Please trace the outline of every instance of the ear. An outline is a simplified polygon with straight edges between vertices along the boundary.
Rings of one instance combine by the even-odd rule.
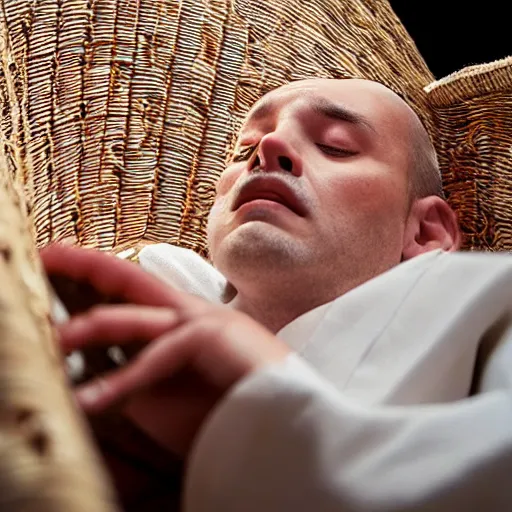
[[[432,250],[441,249],[445,251],[455,251],[459,249],[461,244],[461,235],[456,215],[447,202],[437,196],[429,196],[424,198],[416,200],[411,207],[405,228],[402,255],[402,261],[407,260]]]

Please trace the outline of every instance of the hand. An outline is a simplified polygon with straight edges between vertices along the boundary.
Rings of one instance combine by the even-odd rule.
[[[58,275],[89,285],[100,295],[114,297],[117,301],[131,304],[97,306],[72,318],[70,322],[60,328],[61,341],[64,350],[80,349],[89,346],[144,346],[137,356],[124,367],[83,386],[76,395],[86,412],[97,414],[117,404],[141,428],[159,443],[178,455],[186,457],[191,445],[206,417],[226,392],[241,379],[266,365],[282,361],[290,350],[272,334],[252,319],[225,306],[215,305],[196,297],[173,290],[135,265],[95,251],[59,246],[53,246],[41,252],[48,275]]]

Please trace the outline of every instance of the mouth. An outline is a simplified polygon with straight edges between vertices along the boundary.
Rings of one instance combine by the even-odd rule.
[[[298,216],[305,217],[307,212],[305,206],[292,189],[285,183],[281,180],[271,177],[259,177],[256,179],[252,180],[243,186],[234,203],[232,210],[235,211],[245,204],[258,200],[264,200],[274,202],[282,205]]]

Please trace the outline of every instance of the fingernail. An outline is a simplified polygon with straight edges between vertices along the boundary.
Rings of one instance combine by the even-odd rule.
[[[90,384],[86,385],[79,389],[76,393],[76,398],[79,403],[84,407],[88,407],[95,406],[101,399],[104,395],[106,386],[103,380]]]
[[[87,406],[94,405],[98,400],[101,395],[101,389],[96,385],[89,385],[83,388],[76,392],[76,398],[78,402],[83,406]]]

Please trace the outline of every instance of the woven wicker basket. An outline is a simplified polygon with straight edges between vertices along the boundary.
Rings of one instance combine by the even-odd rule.
[[[214,195],[214,184],[232,147],[234,135],[249,107],[264,93],[289,81],[313,76],[334,77],[362,77],[381,81],[401,95],[418,113],[429,130],[439,152],[447,193],[460,217],[468,248],[509,250],[511,245],[508,201],[512,193],[508,179],[510,172],[508,116],[512,92],[510,60],[464,71],[432,85],[433,78],[414,45],[385,0],[311,0],[276,0],[264,3],[254,0],[66,0],[3,0],[0,21],[2,32],[0,87],[0,138],[13,175],[24,185],[38,244],[71,237],[79,244],[106,249],[130,247],[141,241],[167,241],[205,253],[205,220]]]
[[[0,357],[0,509],[9,511],[36,510],[71,512],[111,510],[109,492],[74,414],[55,358],[47,316],[46,284],[40,275],[29,230],[37,247],[66,238],[85,246],[116,251],[158,241],[174,243],[206,254],[206,216],[214,198],[214,185],[232,148],[236,131],[250,106],[266,92],[289,81],[310,77],[361,77],[380,81],[402,96],[418,112],[438,150],[447,196],[459,215],[468,249],[511,250],[512,156],[512,59],[467,69],[436,83],[405,30],[385,0],[103,0],[0,0],[0,175],[1,181],[0,244],[1,299],[4,305]]]
[[[512,57],[494,63],[467,68],[427,87],[429,105],[437,130],[437,149],[443,174],[445,191],[453,207],[458,213],[467,248],[479,250],[512,251]]]
[[[198,0],[2,0],[3,10],[0,20],[4,40],[0,84],[3,148],[14,163],[11,153],[20,152],[19,164],[12,163],[11,172],[25,184],[38,245],[73,236],[79,244],[107,249],[129,246],[141,240],[166,241],[204,252],[206,216],[214,196],[214,185],[226,162],[236,131],[249,108],[264,93],[287,82],[311,76],[340,77],[361,76],[381,81],[404,96],[432,129],[423,89],[433,79],[414,45],[388,5],[382,1],[296,0],[258,1]],[[12,122],[19,113],[20,122]]]
[[[0,511],[8,512],[112,512],[116,510],[114,496],[82,420],[76,413],[67,387],[60,356],[55,348],[52,330],[48,322],[48,306],[46,284],[35,252],[26,217],[23,213],[21,192],[6,170],[5,156],[0,152],[0,233],[0,499]]]

